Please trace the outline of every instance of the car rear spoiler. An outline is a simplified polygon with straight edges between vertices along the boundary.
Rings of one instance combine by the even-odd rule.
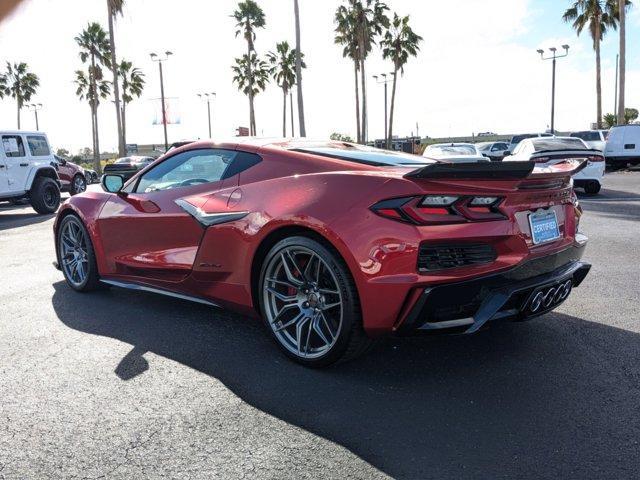
[[[527,177],[533,172],[536,165],[535,162],[527,161],[509,161],[507,162],[484,162],[462,163],[434,163],[408,173],[403,177],[413,179],[523,179]]]

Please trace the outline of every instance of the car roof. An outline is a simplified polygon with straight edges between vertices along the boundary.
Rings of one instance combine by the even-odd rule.
[[[0,130],[0,135],[36,135],[45,136],[46,138],[46,134],[42,132],[37,131],[17,130]]]
[[[467,146],[475,147],[475,144],[462,142],[453,142],[451,143],[438,143],[429,145],[429,147],[439,147],[446,146],[450,147]]]

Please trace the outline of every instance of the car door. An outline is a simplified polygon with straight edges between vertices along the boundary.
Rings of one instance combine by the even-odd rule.
[[[99,236],[104,254],[103,275],[137,277],[160,282],[179,282],[185,279],[192,269],[196,254],[205,230],[197,220],[175,201],[195,196],[204,201],[216,192],[237,185],[238,176],[228,177],[229,168],[238,153],[232,150],[214,149],[195,149],[178,153],[165,159],[143,174],[127,184],[121,193],[113,194],[102,209],[98,222]]]
[[[30,172],[30,161],[28,152],[22,135],[16,134],[6,134],[2,136],[2,147],[5,159],[5,167],[4,169],[7,181],[7,193],[18,195],[25,192],[27,180]]]
[[[63,188],[68,189],[72,180],[74,170],[67,164],[66,160],[56,155],[54,156],[59,178]]]

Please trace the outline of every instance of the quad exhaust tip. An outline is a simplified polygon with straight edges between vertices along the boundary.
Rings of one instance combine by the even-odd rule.
[[[572,280],[570,279],[563,283],[550,287],[541,289],[535,293],[530,303],[529,309],[531,313],[535,313],[541,310],[544,310],[558,304],[566,299],[571,291],[572,287]]]

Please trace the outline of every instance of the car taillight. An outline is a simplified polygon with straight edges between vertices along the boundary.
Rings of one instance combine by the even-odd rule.
[[[427,196],[417,196],[397,198],[381,201],[372,206],[371,210],[380,216],[394,220],[417,225],[424,225],[458,223],[463,223],[473,221],[485,221],[503,219],[507,217],[498,209],[503,198],[492,196],[466,196],[431,195]]]
[[[603,162],[604,160],[604,156],[596,155],[588,157],[587,158],[588,160],[592,162]]]

